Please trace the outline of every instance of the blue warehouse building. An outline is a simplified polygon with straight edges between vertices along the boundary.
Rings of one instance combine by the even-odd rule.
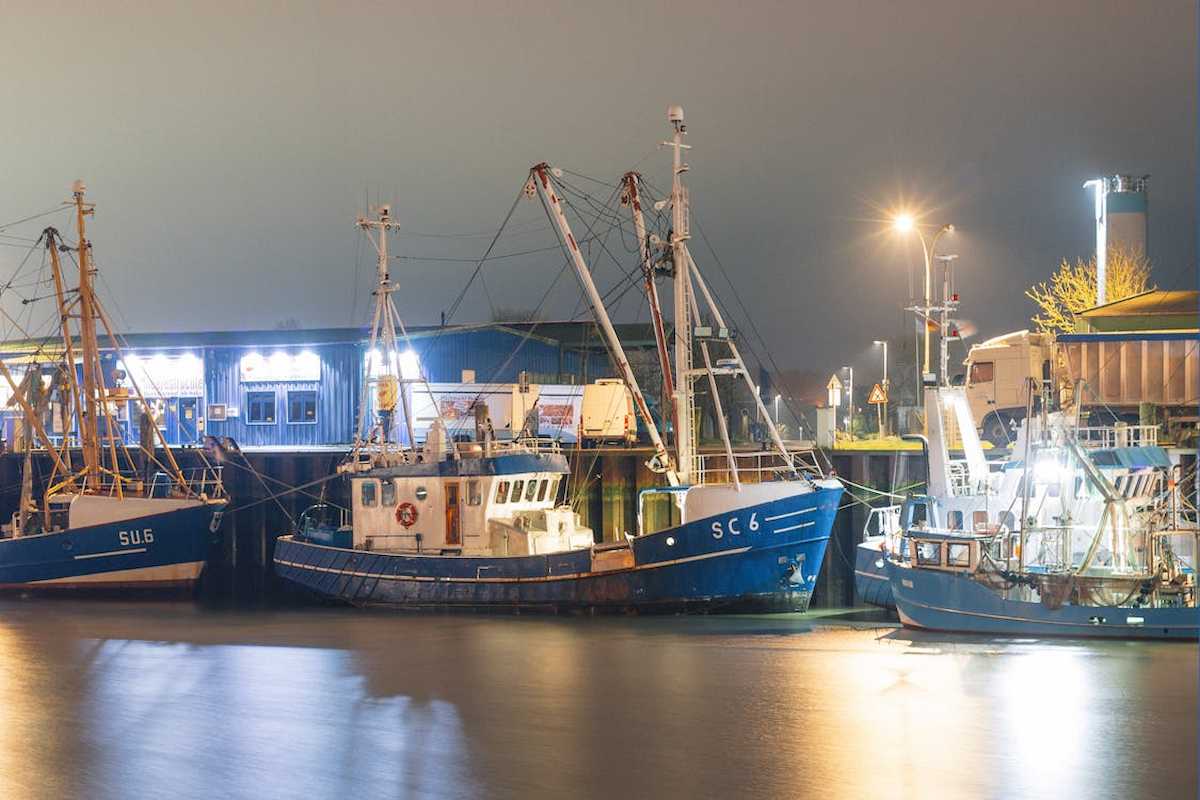
[[[122,337],[121,353],[105,351],[106,382],[147,398],[157,424],[170,444],[184,446],[200,443],[205,435],[231,437],[243,446],[288,449],[346,445],[353,441],[369,360],[369,342],[365,328],[128,334]],[[523,377],[531,383],[560,384],[584,383],[613,375],[611,363],[593,324],[532,322],[409,329],[409,339],[425,378],[434,383],[512,384]],[[49,362],[62,352],[60,341],[7,342],[0,354],[17,378],[34,363],[41,362],[44,376],[50,374]],[[123,440],[136,443],[142,423],[139,405],[114,401],[111,408]],[[0,415],[3,419],[3,440],[10,448],[20,431],[20,415],[6,383],[0,379]],[[43,420],[53,439],[67,435],[53,390]],[[633,348],[653,346],[653,339],[644,325],[619,326]]]

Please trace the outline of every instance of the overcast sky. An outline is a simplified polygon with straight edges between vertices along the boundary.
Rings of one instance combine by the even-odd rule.
[[[449,234],[491,232],[503,219],[531,164],[540,160],[611,181],[635,165],[660,185],[669,182],[665,106],[680,102],[689,120],[692,206],[781,366],[822,370],[868,355],[871,340],[903,330],[902,311],[920,247],[885,231],[887,211],[904,203],[927,210],[926,223],[954,222],[960,231],[943,249],[957,253],[964,312],[987,336],[1024,326],[1032,310],[1022,292],[1064,258],[1090,255],[1095,240],[1083,180],[1105,172],[1151,173],[1150,249],[1160,286],[1194,287],[1196,255],[1196,20],[1193,2],[788,2],[360,3],[55,4],[8,2],[0,32],[0,224],[52,207],[83,177],[99,210],[90,232],[118,318],[131,330],[268,328],[289,317],[311,327],[363,324],[371,276],[353,221],[368,199],[390,201],[409,232]],[[463,262],[402,262],[400,310],[412,323],[435,323],[471,274]],[[495,305],[531,308],[544,292],[547,272],[511,259],[489,266],[485,275]],[[397,241],[397,253],[463,259],[483,252],[488,239],[421,237]],[[483,292],[474,290],[454,321],[488,319]],[[565,318],[575,312],[576,289],[553,296],[546,317]],[[11,274],[24,252],[10,240],[0,248],[0,273]],[[545,217],[525,203],[512,222],[528,231]],[[725,285],[699,241],[694,255],[719,290]],[[535,232],[512,239],[512,252],[536,239]],[[40,224],[6,231],[35,236]]]

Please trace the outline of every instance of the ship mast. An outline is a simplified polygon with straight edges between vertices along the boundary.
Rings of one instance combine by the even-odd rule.
[[[637,172],[626,172],[622,179],[624,189],[623,202],[629,205],[638,242],[647,299],[650,310],[663,384],[662,390],[664,410],[670,409],[673,430],[678,431],[678,423],[675,405],[674,383],[663,318],[655,278],[655,272],[650,241],[646,229],[639,189],[641,177]]]
[[[673,486],[681,484],[680,477],[670,463],[670,457],[658,431],[627,357],[613,327],[602,300],[571,230],[560,199],[550,178],[550,167],[544,162],[531,167],[530,181],[535,191],[539,194],[575,269],[581,285],[587,295],[594,317],[625,383],[632,394],[639,413],[645,422],[655,453],[648,466],[655,471],[666,472],[669,483]]]
[[[76,181],[72,188],[77,221],[79,281],[78,285],[79,323],[83,386],[80,410],[80,426],[81,448],[85,468],[84,488],[99,488],[102,479],[100,437],[98,420],[103,380],[99,363],[91,255],[91,245],[86,236],[85,218],[94,213],[94,204],[84,202],[85,187],[82,181]]]
[[[671,106],[668,110],[668,118],[674,129],[672,140],[663,144],[673,149],[673,162],[671,196],[672,226],[669,239],[674,267],[673,313],[674,323],[674,350],[676,383],[674,408],[675,438],[679,476],[682,483],[689,483],[694,466],[696,450],[693,427],[694,417],[694,396],[692,364],[692,331],[690,308],[690,261],[686,246],[689,235],[688,198],[681,176],[689,168],[682,160],[682,151],[691,147],[682,143],[686,130],[681,106]]]

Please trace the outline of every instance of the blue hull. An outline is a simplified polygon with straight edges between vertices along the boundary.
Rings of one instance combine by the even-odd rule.
[[[0,589],[72,590],[153,589],[189,586],[197,580],[204,566],[215,513],[224,507],[218,504],[192,506],[129,520],[11,539],[0,539]]]
[[[1053,609],[1039,603],[1009,600],[974,580],[956,573],[910,568],[889,560],[886,565],[890,584],[901,620],[906,626],[934,630],[1008,636],[1054,636],[1156,639],[1196,639],[1200,634],[1200,608],[1148,608],[1081,606],[1064,605]]]
[[[855,574],[855,601],[893,610],[897,609],[886,570],[886,563],[880,547],[882,538],[865,541],[856,547]]]
[[[721,514],[635,539],[631,544],[631,564],[617,569],[593,570],[591,548],[539,556],[486,557],[388,554],[319,545],[289,536],[278,538],[274,558],[277,574],[323,596],[358,605],[384,605],[406,607],[521,608],[662,611],[805,611],[824,556],[842,489],[823,489]]]

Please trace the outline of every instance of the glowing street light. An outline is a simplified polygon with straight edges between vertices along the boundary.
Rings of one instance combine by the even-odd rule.
[[[912,215],[908,213],[900,213],[893,218],[892,226],[897,232],[904,233],[915,231],[922,245],[924,258],[925,275],[924,312],[925,333],[924,338],[924,357],[922,375],[928,374],[930,370],[930,334],[928,321],[932,304],[932,293],[931,262],[938,241],[943,234],[954,231],[954,227],[951,223],[942,225],[933,236],[931,240],[927,241]]]

